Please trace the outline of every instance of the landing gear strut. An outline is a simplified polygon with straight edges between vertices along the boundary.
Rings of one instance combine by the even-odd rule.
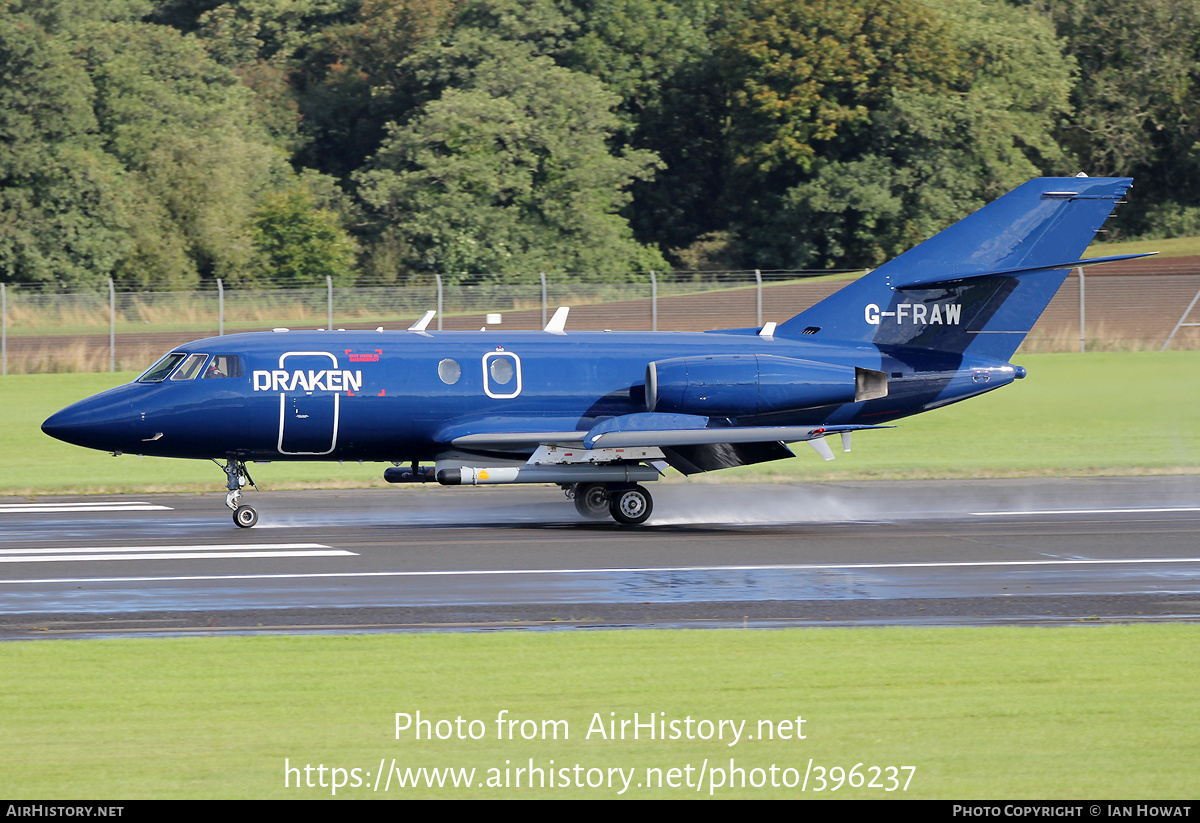
[[[227,486],[228,492],[226,496],[225,505],[233,511],[233,520],[238,527],[245,528],[253,527],[258,521],[258,512],[250,505],[240,505],[241,493],[247,482],[257,490],[257,486],[250,476],[244,461],[230,457],[222,467],[227,476]]]

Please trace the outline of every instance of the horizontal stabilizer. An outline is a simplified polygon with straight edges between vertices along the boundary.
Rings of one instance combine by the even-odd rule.
[[[1082,259],[1069,262],[979,272],[951,278],[939,279],[933,277],[919,278],[897,286],[896,289],[927,289],[947,286],[987,277],[1020,275],[1055,270],[1064,270],[1093,265],[1135,259],[1155,255],[1159,252],[1144,253]]]

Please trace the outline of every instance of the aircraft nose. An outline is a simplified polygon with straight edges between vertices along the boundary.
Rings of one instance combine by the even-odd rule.
[[[71,444],[106,451],[125,451],[133,431],[134,412],[131,401],[115,401],[97,396],[76,403],[50,416],[40,427],[45,434]]]

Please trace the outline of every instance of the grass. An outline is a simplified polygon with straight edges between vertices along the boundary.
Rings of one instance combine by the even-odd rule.
[[[1093,243],[1084,254],[1085,258],[1113,255],[1158,252],[1160,258],[1191,256],[1200,255],[1200,237],[1182,237],[1158,240],[1142,240],[1106,243]]]
[[[709,766],[770,769],[824,767],[915,766],[908,792],[848,787],[816,793],[816,772],[810,774],[807,797],[1036,798],[1188,798],[1193,796],[1200,737],[1200,694],[1194,687],[1194,651],[1200,627],[1147,625],[1057,628],[659,631],[190,638],[159,640],[56,641],[0,644],[0,795],[11,798],[317,798],[333,796],[332,788],[284,787],[284,763],[377,772],[381,757],[405,767],[476,768],[477,781],[519,766],[637,769],[632,797],[706,797],[692,788],[636,788],[649,770]],[[744,720],[752,740],[706,740],[586,739],[594,720],[632,719],[633,713],[668,720]],[[392,786],[391,797],[615,797],[610,788],[504,788],[400,790]],[[427,719],[482,721],[481,739],[415,740],[408,730],[396,738],[395,713]],[[567,720],[570,739],[498,740],[495,720],[502,709],[519,721]],[[805,739],[759,739],[759,722],[797,719]],[[717,797],[797,797],[800,789],[774,788],[766,786],[714,790]],[[345,786],[337,797],[383,797],[366,787]]]
[[[1030,370],[1028,378],[981,397],[897,422],[897,429],[855,433],[851,454],[842,454],[836,437],[829,440],[839,458],[826,464],[801,443],[794,446],[799,458],[697,476],[687,482],[781,481],[1161,473],[1195,472],[1200,464],[1200,351],[1030,355],[1016,359]],[[0,491],[9,494],[181,491],[220,491],[225,476],[211,463],[128,456],[117,458],[61,443],[43,435],[38,427],[47,416],[72,402],[134,377],[130,374],[19,375],[0,378],[0,445],[9,469],[0,479]],[[382,464],[294,463],[277,462],[252,469],[263,489],[382,486]]]

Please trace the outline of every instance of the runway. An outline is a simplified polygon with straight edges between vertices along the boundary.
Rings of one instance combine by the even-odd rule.
[[[247,493],[262,519],[252,531],[235,528],[219,494],[0,500],[0,638],[266,631],[367,631],[640,626],[732,626],[1040,623],[1196,619],[1200,614],[1200,476],[1171,477],[727,485],[670,483],[653,487],[656,511],[648,526],[635,530],[581,519],[556,487],[457,488],[417,487],[378,490]]]

